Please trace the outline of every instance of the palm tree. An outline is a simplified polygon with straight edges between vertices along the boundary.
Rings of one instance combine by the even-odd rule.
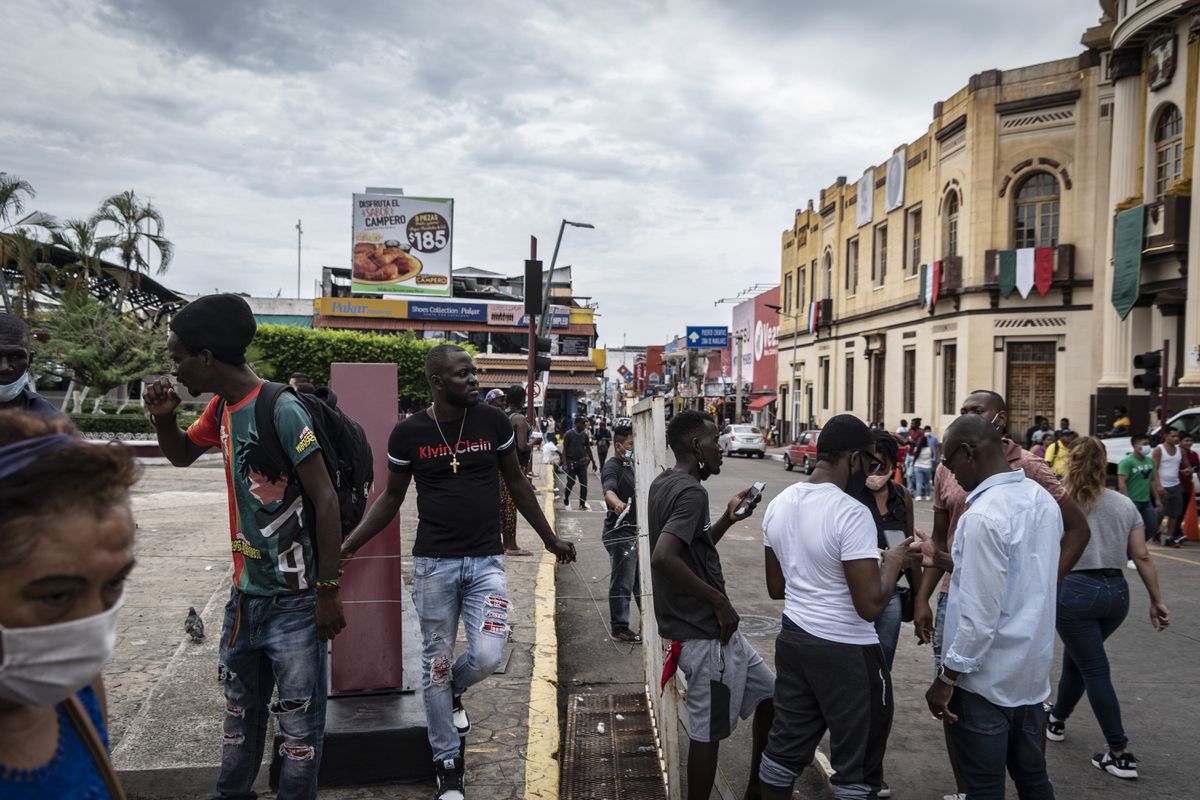
[[[94,225],[106,224],[115,228],[115,233],[102,237],[108,246],[104,248],[118,251],[125,270],[115,304],[117,310],[122,307],[132,274],[150,273],[149,244],[158,252],[157,274],[166,273],[173,254],[173,244],[164,237],[164,221],[161,213],[148,202],[141,204],[131,189],[105,199],[90,220]],[[144,255],[141,248],[143,244],[148,245]]]
[[[61,223],[52,234],[53,243],[70,251],[76,260],[63,270],[64,283],[68,289],[86,288],[89,281],[93,277],[98,278],[103,275],[101,254],[114,247],[111,237],[98,236],[96,222],[91,219],[70,219]]]
[[[4,172],[0,172],[0,230],[4,229],[14,217],[19,217],[24,211],[25,201],[36,196],[36,192],[28,181]],[[4,270],[9,260],[5,252],[6,239],[0,235],[0,299],[3,303],[4,312],[12,313],[12,304],[7,289],[7,281],[4,275]]]

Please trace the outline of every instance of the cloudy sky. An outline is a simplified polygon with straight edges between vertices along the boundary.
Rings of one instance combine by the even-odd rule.
[[[39,192],[33,207],[64,217],[87,215],[107,195],[132,187],[160,207],[178,252],[165,281],[178,290],[295,294],[296,219],[304,221],[304,295],[310,296],[321,265],[349,266],[351,194],[370,184],[456,199],[455,264],[519,273],[531,233],[538,236],[547,264],[560,217],[592,222],[597,230],[568,230],[559,262],[576,265],[576,293],[599,302],[601,342],[660,343],[689,324],[727,324],[730,307],[712,303],[757,282],[778,281],[780,231],[791,225],[792,213],[839,175],[856,176],[926,129],[934,102],[955,92],[975,72],[1072,56],[1100,11],[1095,1],[977,0],[774,2],[504,2],[476,3],[289,0],[5,0],[5,50],[0,69],[0,169],[29,179]]]

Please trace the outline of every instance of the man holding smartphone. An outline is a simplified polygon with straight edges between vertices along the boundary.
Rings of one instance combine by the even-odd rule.
[[[865,423],[849,414],[834,416],[823,428],[817,441],[817,463],[808,481],[791,485],[770,503],[763,520],[766,577],[770,597],[785,600],[782,628],[776,643],[776,713],[759,772],[762,798],[790,799],[795,779],[812,760],[817,745],[828,729],[831,739],[832,785],[836,799],[890,796],[883,783],[882,764],[893,715],[893,697],[889,670],[873,621],[883,613],[893,598],[897,578],[904,568],[920,564],[920,553],[910,536],[881,554],[875,521],[859,498],[871,475],[887,475],[887,465],[876,456],[876,443]]]
[[[754,715],[751,769],[745,797],[758,796],[758,764],[773,718],[774,674],[737,628],[739,619],[728,598],[716,545],[734,524],[751,516],[759,500],[749,488],[732,497],[718,521],[710,521],[708,494],[700,483],[720,471],[722,457],[715,420],[697,411],[685,411],[672,418],[667,431],[668,444],[676,456],[676,467],[660,474],[649,487],[647,507],[655,611],[660,637],[671,640],[675,662],[687,678],[687,728],[690,741],[687,770],[689,800],[708,800],[713,786],[720,740],[730,737],[738,720]]]

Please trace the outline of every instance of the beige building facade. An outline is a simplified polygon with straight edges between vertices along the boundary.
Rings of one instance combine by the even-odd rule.
[[[1200,344],[1200,327],[1189,329],[1198,304],[1187,302],[1187,280],[1200,278],[1200,268],[1188,269],[1187,239],[1199,238],[1176,172],[1191,175],[1196,107],[1195,4],[1143,2],[1175,8],[1148,24],[1157,33],[1171,27],[1178,41],[1173,76],[1149,98],[1151,47],[1145,36],[1132,45],[1141,56],[1135,124],[1119,115],[1125,61],[1113,64],[1113,40],[1122,32],[1119,3],[1103,3],[1101,24],[1084,35],[1086,50],[1080,56],[1017,69],[977,73],[956,95],[936,104],[928,130],[855,178],[840,177],[800,210],[781,238],[781,325],[779,335],[779,408],[787,434],[845,411],[894,429],[902,418],[918,417],[940,431],[957,415],[961,399],[972,389],[991,388],[1007,396],[1012,428],[1023,431],[1038,413],[1086,430],[1105,423],[1114,403],[1149,409],[1148,395],[1130,391],[1132,356],[1161,333],[1181,339],[1175,379],[1200,386],[1200,354],[1193,377],[1183,343]],[[1140,294],[1123,322],[1111,303],[1114,211],[1138,203],[1146,207]],[[1178,167],[1171,160],[1166,177],[1154,177],[1153,127],[1169,102],[1194,122],[1180,124]],[[1118,143],[1127,147],[1119,169],[1113,153]]]

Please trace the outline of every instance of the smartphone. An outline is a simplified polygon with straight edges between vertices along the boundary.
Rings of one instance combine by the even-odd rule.
[[[744,499],[735,511],[735,516],[739,517],[743,517],[750,513],[752,504],[760,498],[767,483],[760,481],[754,483]]]
[[[904,531],[898,530],[884,530],[885,539],[889,548],[893,548],[901,544],[907,537]]]

